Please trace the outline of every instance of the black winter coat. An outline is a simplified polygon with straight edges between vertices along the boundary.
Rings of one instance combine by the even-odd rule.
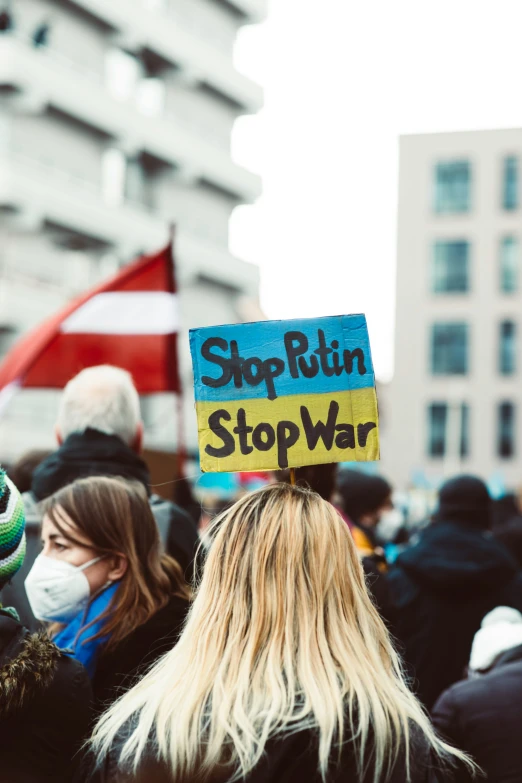
[[[419,543],[400,555],[387,577],[390,601],[393,607],[393,630],[413,680],[416,693],[429,710],[445,689],[462,678],[469,659],[473,638],[486,614],[497,606],[504,605],[522,610],[522,574],[506,549],[488,533],[451,522],[436,522],[425,530]]]
[[[115,476],[136,480],[143,484],[149,494],[151,507],[159,527],[162,538],[168,553],[174,557],[186,572],[192,565],[199,540],[196,527],[191,517],[182,509],[171,501],[164,500],[150,493],[150,478],[147,465],[134,451],[115,435],[108,435],[97,430],[88,428],[84,433],[70,435],[59,448],[39,465],[35,471],[31,490],[36,499],[40,501],[48,497],[59,489],[79,478],[91,476]]]
[[[137,677],[141,675],[160,657],[174,647],[180,636],[189,605],[185,599],[173,596],[167,605],[154,614],[146,623],[136,629],[113,649],[106,653],[101,653],[92,683],[97,711],[101,710],[113,701],[125,690],[129,689]]]
[[[0,610],[0,783],[67,783],[73,779],[78,762],[78,750],[88,734],[91,717],[91,690],[88,675],[81,664],[65,655],[43,634],[31,634],[7,612]]]
[[[503,653],[489,673],[455,684],[442,695],[433,709],[433,721],[439,732],[452,743],[471,755],[487,775],[486,779],[492,783],[520,783],[522,779],[522,645]]]
[[[318,744],[315,733],[309,730],[305,730],[281,739],[269,741],[261,761],[251,774],[245,779],[244,783],[324,783],[318,771]],[[149,757],[135,773],[118,770],[113,759],[108,759],[105,768],[90,779],[90,783],[204,783],[200,776],[174,779],[165,765]],[[413,736],[410,764],[411,774],[411,783],[450,783],[453,779],[452,775],[447,776],[445,771],[436,770],[427,741],[416,732],[412,732]],[[325,783],[373,783],[373,774],[369,773],[362,778],[358,775],[352,744],[348,742],[344,744],[339,764],[331,767],[327,775]],[[401,754],[393,772],[387,783],[406,783],[405,754]],[[204,779],[205,783],[229,783],[231,775],[217,770],[216,774]]]

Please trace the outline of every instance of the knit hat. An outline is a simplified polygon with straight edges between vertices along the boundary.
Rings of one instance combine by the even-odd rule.
[[[491,524],[491,499],[486,484],[479,478],[467,475],[460,475],[444,483],[439,492],[439,505],[435,516],[437,520],[442,521],[466,524],[482,529],[488,529]]]
[[[25,532],[25,517],[23,501],[20,494],[15,486],[7,476],[4,470],[0,469],[0,588],[11,579],[21,566],[24,560],[26,547]]]
[[[361,516],[377,511],[385,502],[392,492],[392,486],[382,477],[363,473],[359,471],[347,469],[338,474],[337,487],[342,500],[343,509],[353,523],[358,523]]]
[[[469,666],[472,671],[484,671],[490,668],[498,657],[503,653],[522,644],[522,614],[513,608],[501,606],[488,613],[483,619],[480,630],[476,633],[473,642]]]

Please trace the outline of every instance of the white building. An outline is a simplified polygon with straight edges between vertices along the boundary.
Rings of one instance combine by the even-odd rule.
[[[520,168],[522,163],[522,130],[509,130],[406,136],[400,140],[400,168],[395,373],[390,392],[388,430],[383,447],[383,469],[398,485],[435,483],[457,471],[473,472],[500,487],[514,488],[522,484],[522,334],[522,277],[520,273],[520,247],[522,227]]]
[[[262,89],[233,68],[233,45],[240,26],[264,19],[267,0],[18,0],[10,4],[13,28],[0,34],[0,357],[19,335],[61,306],[67,299],[103,278],[144,251],[158,250],[166,241],[168,222],[177,223],[177,274],[181,297],[183,377],[188,388],[187,415],[192,413],[190,394],[191,377],[186,332],[192,326],[243,320],[245,303],[258,301],[258,269],[232,256],[228,249],[228,225],[232,210],[239,204],[252,203],[260,194],[260,178],[231,161],[231,129],[238,115],[258,112],[262,104]],[[7,416],[0,421],[0,456],[9,460],[29,447],[50,446],[57,393],[24,392],[12,403]],[[175,436],[171,400],[144,405],[151,443],[172,448]],[[190,445],[195,445],[194,423],[189,424]]]

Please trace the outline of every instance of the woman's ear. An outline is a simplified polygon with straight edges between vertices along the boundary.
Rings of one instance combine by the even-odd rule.
[[[126,556],[122,554],[118,554],[111,557],[111,569],[107,575],[108,580],[113,582],[119,580],[123,577],[127,570],[128,566],[128,560]]]

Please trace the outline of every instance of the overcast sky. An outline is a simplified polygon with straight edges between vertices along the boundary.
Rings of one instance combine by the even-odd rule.
[[[264,195],[255,206],[237,208],[232,220],[231,250],[262,268],[261,303],[268,317],[277,318],[363,312],[368,316],[376,373],[382,379],[390,379],[393,368],[396,197],[398,170],[398,135],[407,133],[522,126],[522,3],[518,0],[327,0],[272,0],[268,22],[242,30],[235,53],[237,66],[265,87],[265,108],[258,117],[238,120],[234,136],[234,159],[263,175]]]

